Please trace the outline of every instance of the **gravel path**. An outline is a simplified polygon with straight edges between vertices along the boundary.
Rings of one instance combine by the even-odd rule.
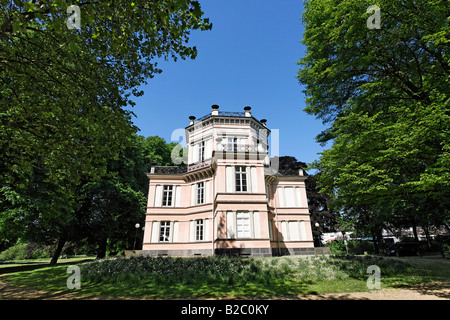
[[[450,300],[450,283],[434,283],[432,284],[423,284],[413,288],[404,289],[394,288],[375,290],[368,292],[343,293],[335,294],[328,294],[313,296],[308,296],[304,299],[317,300]]]

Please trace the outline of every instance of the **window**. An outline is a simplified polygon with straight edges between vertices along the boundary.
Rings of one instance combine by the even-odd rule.
[[[300,240],[299,226],[300,228],[299,222],[295,221],[290,221],[288,222],[289,234],[289,240],[293,241],[297,241]]]
[[[173,194],[173,186],[169,185],[165,185],[163,188],[163,197],[162,206],[172,206]]]
[[[282,221],[281,224],[282,233],[282,237],[284,241],[299,241],[306,240],[305,225],[304,221]]]
[[[226,238],[231,239],[260,239],[261,237],[260,213],[257,211],[253,212],[249,211],[227,211],[226,216]]]
[[[203,237],[204,233],[203,234],[204,227],[203,220],[196,220],[196,225],[195,240],[198,241],[202,241],[204,236]]]
[[[235,181],[236,179],[235,187],[235,191],[238,192],[246,192],[247,190],[247,178],[246,167],[244,166],[236,166],[235,171]]]
[[[238,139],[236,138],[228,138],[227,151],[232,151],[236,152],[238,148],[237,143]]]
[[[251,231],[250,222],[250,216],[249,212],[237,212],[236,217],[237,238],[250,238],[251,234],[250,229]]]
[[[273,220],[269,220],[268,223],[269,221],[269,238],[272,242],[274,239],[273,224]]]
[[[160,234],[159,241],[162,242],[169,242],[170,240],[169,236],[170,234],[170,221],[161,221],[160,224]]]
[[[301,199],[300,188],[296,187],[280,187],[278,190],[280,207],[301,207]]]
[[[201,141],[199,144],[199,155],[198,159],[201,163],[202,162],[205,160],[205,141]]]
[[[201,182],[197,184],[197,204],[203,204],[204,202],[204,182]]]

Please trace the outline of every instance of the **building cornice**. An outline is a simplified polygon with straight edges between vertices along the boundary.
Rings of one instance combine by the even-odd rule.
[[[271,130],[266,127],[264,123],[254,117],[255,116],[246,117],[243,112],[219,112],[219,115],[213,115],[209,114],[202,117],[196,120],[191,124],[184,128],[189,131],[194,131],[197,127],[202,128],[208,125],[213,124],[230,124],[225,122],[226,119],[231,120],[229,119],[250,120],[249,125],[252,121],[256,129],[262,129],[267,130],[269,136]],[[231,124],[248,124],[245,122],[241,123],[239,120],[239,122],[233,121]],[[223,118],[223,122],[219,121]]]

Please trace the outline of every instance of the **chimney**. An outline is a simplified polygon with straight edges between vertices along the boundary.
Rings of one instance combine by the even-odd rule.
[[[194,120],[197,118],[194,116],[189,116],[190,121],[189,125],[193,125],[194,124]]]
[[[250,106],[246,106],[245,108],[244,106],[245,116],[246,117],[251,117],[251,111],[250,113],[251,108]]]
[[[261,119],[261,121],[260,119],[261,125],[262,123],[265,128],[266,126],[267,119]]]
[[[212,105],[211,108],[212,108],[211,115],[214,116],[218,116],[219,114],[219,110],[218,112],[219,106],[215,104],[216,105]]]

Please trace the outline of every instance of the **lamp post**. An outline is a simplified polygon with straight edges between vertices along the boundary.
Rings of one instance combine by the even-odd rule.
[[[141,224],[137,223],[135,225],[136,230],[135,231],[134,247],[134,250],[136,250],[136,246],[137,230],[139,229],[140,225]]]
[[[321,246],[321,242],[319,229],[317,233],[317,234],[319,245],[320,248]],[[318,230],[319,226],[320,226],[318,222],[317,223],[316,221],[315,226]]]

